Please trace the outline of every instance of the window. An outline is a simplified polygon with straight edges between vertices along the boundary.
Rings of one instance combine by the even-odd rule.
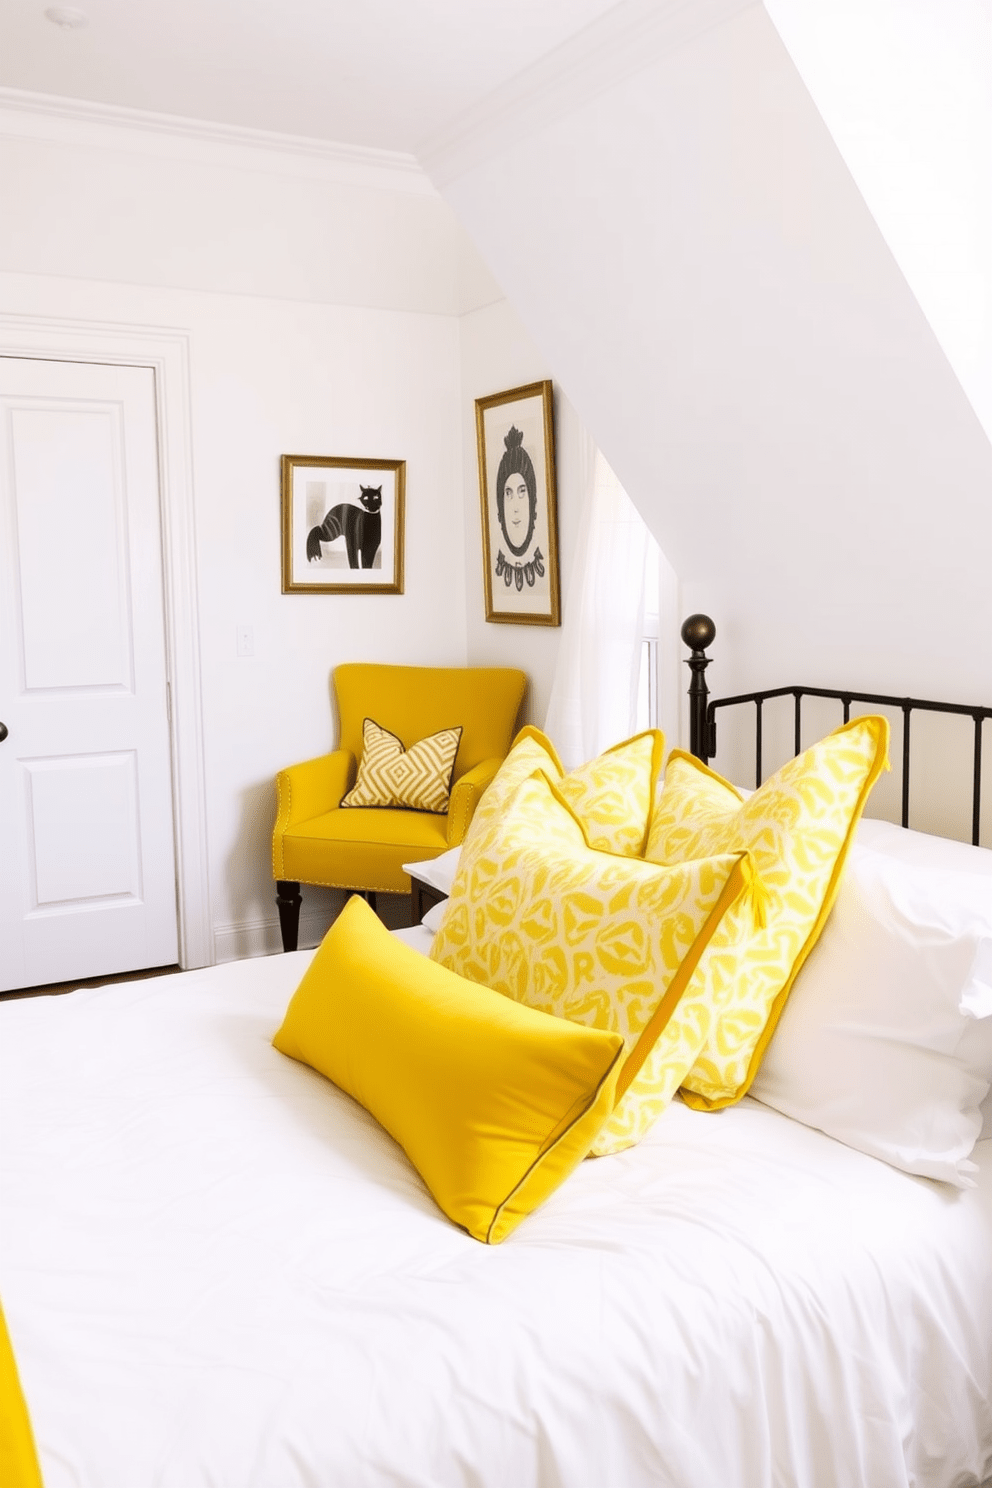
[[[649,536],[645,567],[643,622],[636,708],[636,732],[658,727],[660,715],[659,696],[659,628],[660,606],[660,555],[656,542]]]

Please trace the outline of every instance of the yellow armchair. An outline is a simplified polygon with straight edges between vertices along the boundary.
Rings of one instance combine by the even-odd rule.
[[[524,672],[507,668],[431,668],[354,663],[336,667],[333,678],[340,722],[339,749],[283,770],[277,775],[277,816],[273,837],[273,867],[284,950],[297,948],[302,883],[361,891],[373,901],[375,892],[409,893],[410,882],[402,863],[437,856],[462,841],[479,800],[508,751],[526,685]],[[447,815],[390,808],[341,807],[340,802],[354,784],[361,752],[365,717],[396,734],[406,748],[441,729],[462,727]]]

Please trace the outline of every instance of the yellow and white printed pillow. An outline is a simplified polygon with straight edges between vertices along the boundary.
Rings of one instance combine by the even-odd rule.
[[[566,774],[550,739],[530,724],[518,733],[504,762],[479,803],[462,850],[492,821],[500,818],[518,786],[539,768],[558,784],[569,808],[580,822],[587,845],[595,849],[632,856],[643,856],[648,828],[654,784],[660,772],[664,749],[664,735],[658,730],[648,730],[609,749],[591,761]]]
[[[539,729],[527,724],[517,734],[507,755],[493,779],[482,795],[462,844],[462,860],[471,845],[492,823],[500,820],[519,786],[539,769],[544,771],[549,777],[558,778],[565,772],[551,741]]]
[[[544,1012],[624,1036],[624,1057],[615,1109],[590,1150],[597,1155],[620,1150],[638,1141],[668,1105],[707,1038],[715,1012],[730,993],[738,963],[754,929],[753,871],[749,854],[730,854],[669,868],[588,848],[579,824],[547,778],[538,772],[519,786],[505,811],[465,848],[431,952],[432,959],[461,976]]]
[[[712,1110],[732,1103],[747,1093],[797,974],[818,938],[837,893],[844,862],[870,790],[887,765],[888,723],[882,716],[868,716],[852,720],[785,765],[746,800],[727,782],[689,754],[673,750],[653,812],[646,855],[650,861],[672,865],[729,853],[750,851],[766,895],[765,928],[757,930],[729,999],[682,1087],[688,1105]]]
[[[581,824],[588,846],[597,850],[637,857],[644,856],[655,782],[660,774],[664,752],[664,734],[652,728],[614,746],[586,764],[564,775],[558,784],[560,793]]]
[[[461,727],[442,730],[405,749],[400,739],[367,717],[363,724],[363,752],[355,785],[341,801],[341,807],[399,807],[434,813],[445,813],[448,809],[451,779],[462,731]]]

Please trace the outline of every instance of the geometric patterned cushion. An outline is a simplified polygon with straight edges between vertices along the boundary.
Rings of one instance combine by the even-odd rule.
[[[403,807],[431,813],[444,813],[448,810],[452,772],[462,732],[462,727],[443,730],[416,743],[407,750],[396,736],[367,717],[363,725],[363,753],[358,769],[356,784],[340,803],[342,807]]]
[[[429,955],[459,975],[552,1016],[623,1035],[624,1055],[614,1110],[591,1146],[597,1156],[637,1143],[668,1105],[693,1063],[754,929],[756,886],[750,854],[729,854],[670,868],[588,848],[580,825],[547,776],[539,771],[520,785],[503,812],[462,848],[458,871]]]
[[[658,729],[650,729],[613,747],[563,777],[557,783],[558,790],[580,822],[589,847],[605,852],[635,857],[644,856],[655,783],[660,773],[664,754],[664,735]]]
[[[743,802],[735,788],[692,756],[673,750],[652,814],[646,858],[670,865],[726,853],[749,851],[765,891],[765,928],[757,930],[732,992],[681,1090],[686,1103],[700,1109],[717,1109],[741,1098],[752,1082],[798,971],[816,942],[835,899],[850,843],[872,786],[887,765],[888,723],[883,717],[867,716],[852,720],[786,764]]]

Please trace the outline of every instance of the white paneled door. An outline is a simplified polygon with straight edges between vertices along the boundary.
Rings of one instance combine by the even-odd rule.
[[[0,747],[0,991],[172,963],[177,960],[177,920],[154,375],[148,368],[0,357],[0,719],[8,731]]]

